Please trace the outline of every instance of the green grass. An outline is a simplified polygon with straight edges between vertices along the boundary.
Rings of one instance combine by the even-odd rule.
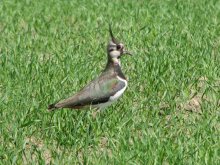
[[[74,164],[78,163],[83,164],[185,164],[220,164],[220,42],[220,2],[215,0],[190,0],[127,1],[117,0],[113,2],[97,0],[93,2],[88,0],[76,1],[58,1],[54,0],[44,1],[33,1],[25,0],[18,1],[2,0],[0,4],[0,164]],[[100,73],[105,65],[106,59],[106,45],[109,39],[108,28],[108,22],[112,22],[113,33],[125,44],[126,48],[134,53],[133,57],[127,56],[122,59],[123,69],[129,80],[129,87],[121,99],[117,103],[100,113],[94,119],[92,111],[75,111],[65,110],[49,113],[47,109],[48,104],[71,95]]]

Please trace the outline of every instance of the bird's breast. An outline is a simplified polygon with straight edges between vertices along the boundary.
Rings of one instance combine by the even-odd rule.
[[[125,90],[126,90],[127,86],[127,81],[126,80],[121,78],[118,76],[116,77],[120,80],[118,81],[123,81],[125,84],[125,86],[114,94],[114,95],[109,98],[110,101],[115,101],[120,97],[121,97]]]

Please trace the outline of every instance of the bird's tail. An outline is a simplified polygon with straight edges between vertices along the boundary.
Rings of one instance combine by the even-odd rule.
[[[48,111],[52,111],[56,109],[57,109],[56,104],[50,104],[48,107]]]

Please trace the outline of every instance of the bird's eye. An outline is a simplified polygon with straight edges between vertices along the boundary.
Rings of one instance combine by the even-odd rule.
[[[117,45],[116,49],[117,47],[117,50],[121,49],[121,45]]]

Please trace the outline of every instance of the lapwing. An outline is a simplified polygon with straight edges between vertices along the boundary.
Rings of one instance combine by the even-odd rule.
[[[124,45],[123,43],[119,42],[116,39],[113,35],[112,30],[110,25],[109,27],[109,31],[111,38],[110,42],[107,46],[107,56],[108,58],[106,66],[101,75],[92,81],[86,86],[73,96],[55,103],[48,106],[48,110],[50,111],[61,108],[80,109],[90,108],[101,109],[106,107],[110,105],[114,102],[120,97],[121,97],[127,87],[127,80],[122,71],[121,66],[120,59],[123,55],[127,54],[130,55],[132,54],[125,50]]]

